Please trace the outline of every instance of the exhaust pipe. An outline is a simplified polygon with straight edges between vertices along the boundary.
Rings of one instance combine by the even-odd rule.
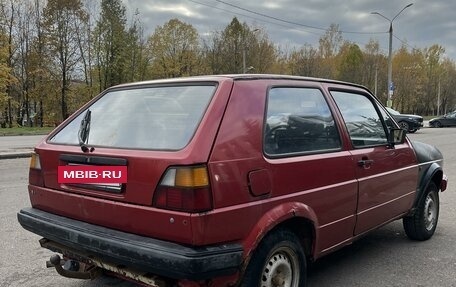
[[[50,257],[50,260],[46,262],[46,267],[50,268],[54,267],[59,275],[69,278],[82,279],[93,279],[97,277],[101,274],[101,269],[93,265],[88,266],[88,268],[82,268],[86,270],[81,270],[81,265],[88,265],[75,260],[69,260],[71,259],[65,260],[60,258],[59,254],[55,254]]]

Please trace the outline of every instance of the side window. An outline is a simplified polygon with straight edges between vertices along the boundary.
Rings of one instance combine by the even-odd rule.
[[[312,153],[318,151],[324,151],[338,149],[341,147],[341,141],[332,115],[323,95],[319,89],[309,88],[283,87],[277,87],[270,90],[268,96],[268,101],[265,126],[264,131],[264,150],[266,154],[271,156],[298,153]]]
[[[399,128],[394,122],[394,120],[392,118],[384,109],[380,108],[380,112],[383,118],[388,129],[389,132],[391,129],[395,129]]]
[[[336,91],[332,91],[331,93],[338,106],[343,117],[352,142],[355,147],[361,147],[378,145],[387,143],[387,136],[385,128],[382,121],[383,116],[381,117],[378,113],[372,101],[367,96],[360,94]]]

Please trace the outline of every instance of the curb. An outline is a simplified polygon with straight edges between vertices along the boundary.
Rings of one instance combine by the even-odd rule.
[[[0,160],[5,159],[9,159],[24,158],[31,157],[32,151],[27,151],[29,152],[14,152],[0,153]]]

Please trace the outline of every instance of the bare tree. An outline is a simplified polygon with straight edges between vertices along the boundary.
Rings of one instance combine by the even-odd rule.
[[[69,115],[67,101],[67,97],[71,81],[71,76],[82,57],[81,56],[78,36],[81,32],[82,23],[87,22],[87,15],[84,10],[80,0],[49,0],[44,10],[44,30],[46,34],[46,41],[49,49],[54,58],[52,62],[55,66],[54,71],[57,72],[55,76],[60,80],[60,96],[61,118],[66,119]]]

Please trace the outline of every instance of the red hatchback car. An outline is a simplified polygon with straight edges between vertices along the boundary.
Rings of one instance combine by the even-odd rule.
[[[31,162],[28,189],[32,206],[18,212],[18,220],[24,228],[43,237],[40,245],[63,255],[54,255],[47,263],[63,276],[78,278],[94,278],[102,270],[149,286],[214,286],[301,287],[306,285],[307,263],[349,244],[366,233],[394,220],[402,219],[406,234],[413,240],[428,240],[436,229],[439,211],[439,191],[446,190],[447,180],[442,169],[443,157],[436,148],[419,142],[411,142],[386,110],[365,87],[330,80],[274,75],[232,75],[183,78],[127,84],[110,88],[88,103],[58,127],[36,147]]]

